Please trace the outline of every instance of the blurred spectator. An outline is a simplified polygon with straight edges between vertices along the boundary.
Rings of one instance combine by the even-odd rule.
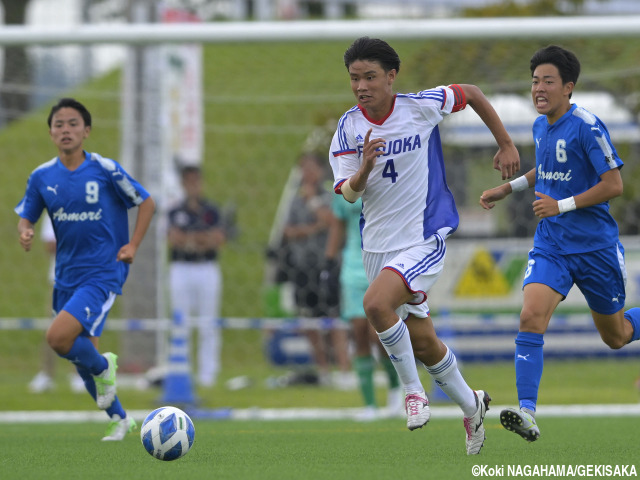
[[[217,206],[205,198],[202,193],[202,173],[198,166],[187,166],[180,172],[185,195],[184,200],[169,212],[168,242],[170,250],[170,289],[173,314],[181,316],[189,327],[197,326],[198,332],[197,367],[197,382],[204,387],[210,387],[215,384],[220,370],[221,344],[219,321],[223,280],[220,267],[217,260],[220,247],[225,243],[226,239],[223,220]]]
[[[313,154],[303,154],[299,161],[301,176],[299,188],[292,202],[283,233],[289,255],[288,260],[290,271],[287,275],[294,285],[296,310],[299,316],[308,318],[337,317],[339,310],[337,290],[324,288],[320,281],[329,226],[333,217],[331,210],[332,195],[324,186],[326,178],[323,159]],[[331,384],[330,369],[330,361],[333,356],[340,369],[336,378],[336,386],[342,387],[346,378],[350,376],[350,367],[347,332],[342,329],[332,329],[326,330],[308,329],[304,331],[311,344],[313,359],[318,369],[319,383],[325,385]],[[328,332],[333,349],[328,346],[325,337]]]
[[[341,318],[350,325],[355,345],[353,364],[357,376],[365,407],[359,420],[373,420],[380,415],[375,397],[374,373],[376,366],[372,345],[376,346],[377,356],[387,375],[389,388],[387,400],[387,415],[404,415],[404,391],[400,386],[398,377],[394,367],[365,313],[363,303],[364,295],[369,285],[362,261],[360,222],[363,201],[359,199],[354,203],[345,202],[341,196],[334,195],[332,206],[334,217],[331,224],[326,251],[327,278],[332,278],[339,262],[341,266],[338,279],[340,292],[340,306]]]

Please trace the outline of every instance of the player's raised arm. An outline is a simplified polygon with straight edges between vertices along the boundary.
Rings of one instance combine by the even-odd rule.
[[[503,180],[510,178],[520,169],[520,161],[519,154],[497,113],[482,91],[475,85],[464,84],[459,86],[463,89],[467,102],[480,117],[485,124],[489,129],[497,142],[499,149],[494,158],[493,165],[495,169],[501,171]]]

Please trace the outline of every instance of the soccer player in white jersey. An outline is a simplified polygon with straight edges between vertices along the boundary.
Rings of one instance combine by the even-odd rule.
[[[412,430],[423,427],[430,418],[429,403],[418,375],[415,359],[420,359],[441,389],[463,409],[467,454],[478,454],[485,439],[483,420],[491,398],[485,391],[473,391],[461,376],[454,354],[436,335],[426,300],[428,292],[442,272],[445,255],[445,239],[458,227],[458,215],[453,197],[446,183],[438,125],[447,115],[471,105],[493,134],[499,148],[493,163],[494,168],[501,170],[503,179],[510,178],[519,168],[519,155],[497,114],[479,88],[472,85],[455,85],[439,87],[412,94],[393,94],[393,84],[400,69],[400,60],[394,49],[383,40],[364,37],[356,40],[345,52],[344,59],[351,81],[351,87],[358,103],[341,117],[333,139],[329,156],[335,179],[334,190],[352,203],[361,195],[363,204],[361,224],[363,261],[370,284],[363,301],[366,314],[395,366],[404,387],[408,429]]]
[[[479,203],[488,210],[512,192],[536,186],[533,210],[539,220],[523,283],[523,306],[521,311],[519,332],[516,337],[515,366],[519,407],[502,410],[500,417],[502,425],[530,442],[539,438],[540,432],[535,419],[538,392],[543,366],[543,337],[553,313],[575,283],[581,291],[591,311],[592,317],[603,341],[612,349],[619,349],[640,337],[640,308],[634,308],[624,311],[626,274],[624,263],[624,249],[619,240],[618,226],[609,212],[609,200],[622,194],[623,186],[620,170],[623,164],[611,142],[607,128],[598,117],[570,101],[580,70],[580,63],[573,53],[553,44],[536,52],[530,62],[532,81],[531,93],[534,106],[540,115],[533,124],[533,136],[536,146],[536,167],[513,181],[483,192]]]
[[[82,145],[91,132],[91,115],[84,105],[71,98],[62,98],[51,110],[48,118],[49,134],[58,151],[58,156],[34,169],[28,180],[25,195],[14,210],[21,217],[18,223],[19,241],[23,249],[28,252],[32,246],[35,225],[44,209],[52,221],[56,239],[56,264],[53,309],[55,317],[46,334],[47,343],[57,354],[73,363],[99,408],[105,410],[111,420],[103,441],[120,440],[137,426],[134,419],[126,414],[116,394],[117,355],[110,352],[103,355],[98,352],[98,342],[109,311],[117,295],[121,293],[131,264],[153,216],[155,204],[149,193],[116,162],[84,150]],[[138,206],[137,220],[130,239],[127,210]]]

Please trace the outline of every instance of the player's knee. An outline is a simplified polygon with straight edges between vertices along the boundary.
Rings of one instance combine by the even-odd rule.
[[[623,348],[627,344],[627,340],[618,335],[608,335],[600,335],[603,341],[610,349],[617,350]]]
[[[544,318],[542,317],[532,310],[525,308],[523,308],[520,315],[520,331],[536,333],[544,333],[546,329],[545,326]]]
[[[441,341],[434,332],[431,334],[424,334],[417,338],[412,338],[412,345],[415,357],[423,361],[427,365],[433,365],[439,361],[442,358],[441,353],[446,350]]]
[[[71,348],[71,344],[65,336],[54,330],[48,329],[46,336],[46,341],[49,346],[57,353],[61,355],[68,353]]]
[[[433,350],[430,350],[428,346],[423,342],[414,342],[416,343],[412,345],[415,358],[419,359],[420,360],[426,357]],[[433,364],[433,362],[428,362],[424,364]]]
[[[375,326],[377,321],[381,318],[387,313],[388,309],[375,295],[365,295],[363,301],[363,305],[365,312],[366,316],[371,322]]]

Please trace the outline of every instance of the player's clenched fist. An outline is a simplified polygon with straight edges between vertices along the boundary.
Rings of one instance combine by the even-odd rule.
[[[26,229],[20,233],[20,244],[25,251],[30,251],[34,234],[34,230],[32,229]]]

